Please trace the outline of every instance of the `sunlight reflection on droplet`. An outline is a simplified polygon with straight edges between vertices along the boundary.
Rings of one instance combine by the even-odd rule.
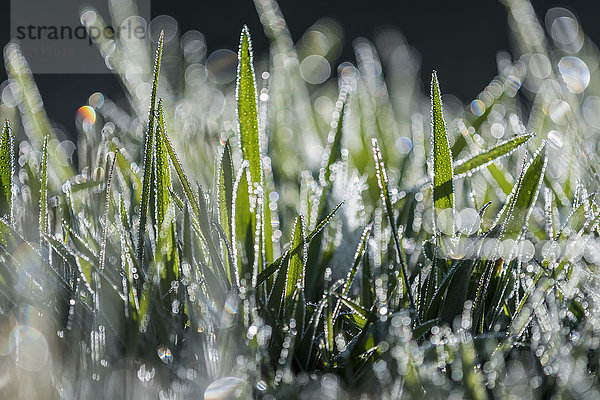
[[[494,122],[490,128],[491,135],[498,139],[499,139],[503,137],[505,133],[505,129],[503,125],[500,123],[496,122],[495,124]]]
[[[551,130],[548,134],[548,140],[554,145],[559,148],[563,147],[564,142],[562,133],[556,130]]]
[[[482,100],[476,99],[471,102],[470,107],[471,111],[474,115],[479,116],[483,115],[485,111],[485,104]]]
[[[12,331],[10,339],[11,346],[14,350],[11,354],[16,363],[17,367],[27,371],[38,371],[42,369],[48,360],[49,353],[48,344],[44,336],[35,328],[25,325],[19,325]]]
[[[565,252],[564,257],[572,262],[576,262],[580,260],[583,255],[585,247],[585,241],[581,239],[577,238],[576,239],[572,239],[568,241],[565,247]]]
[[[207,72],[205,67],[201,64],[196,63],[188,66],[185,72],[185,79],[186,83],[192,86],[200,86],[206,81],[207,77]]]
[[[556,123],[561,125],[566,122],[566,118],[570,110],[570,106],[565,101],[557,99],[552,102],[549,107],[549,115],[552,120]]]
[[[568,89],[573,93],[578,94],[583,92],[589,84],[590,80],[590,72],[586,64],[580,59],[576,57],[568,56],[562,58],[557,64],[563,80],[566,84]]]
[[[145,19],[139,16],[130,16],[121,22],[119,38],[125,41],[137,41],[145,39],[147,34],[147,23]]]
[[[171,351],[168,347],[164,345],[160,345],[157,349],[157,354],[160,359],[166,364],[169,364],[173,362],[173,356]]]
[[[96,92],[89,96],[88,102],[91,107],[98,108],[102,107],[104,103],[104,98],[103,94],[99,92]]]
[[[495,260],[500,257],[503,251],[503,246],[501,241],[497,239],[486,239],[483,245],[481,250],[482,252],[481,256],[485,259],[490,260]]]
[[[518,254],[518,259],[522,262],[527,262],[531,260],[534,256],[535,254],[535,248],[532,242],[528,240],[524,240],[519,243]]]
[[[214,82],[220,84],[226,84],[231,82],[235,79],[237,63],[237,54],[228,49],[218,49],[209,55],[206,65],[206,68],[209,73],[209,78]]]
[[[515,258],[517,254],[517,249],[515,240],[511,239],[507,239],[502,242],[502,257],[505,261],[509,261]]]
[[[331,68],[329,62],[323,57],[319,55],[314,54],[307,57],[301,62],[300,67],[300,73],[303,79],[307,82],[313,84],[320,84],[326,81],[329,77],[331,73]]]
[[[149,30],[150,36],[153,42],[157,43],[161,31],[164,31],[164,42],[166,43],[172,40],[176,37],[178,29],[178,24],[176,20],[172,17],[167,15],[159,15],[152,20],[149,25]]]
[[[597,129],[600,129],[600,97],[595,96],[591,96],[585,99],[583,106],[583,116],[586,123]]]
[[[479,213],[475,209],[471,208],[467,208],[460,211],[460,224],[458,227],[462,233],[469,235],[476,233],[479,228],[480,224],[480,220]]]
[[[79,117],[80,117],[84,120],[83,121],[87,122],[91,124],[94,124],[96,120],[96,115],[95,111],[92,107],[88,106],[83,106],[79,108],[77,112]]]
[[[558,243],[554,241],[548,241],[542,246],[541,253],[542,257],[546,260],[551,261],[555,261],[560,257],[561,251],[560,247]]]
[[[206,42],[205,38],[203,34],[195,30],[191,30],[186,32],[181,39],[181,45],[185,59],[190,63],[199,62],[203,60],[206,55]]]
[[[549,32],[554,42],[561,50],[572,53],[575,53],[579,51],[583,45],[584,40],[584,36],[576,17],[570,10],[560,7],[548,9],[545,20]]]
[[[397,150],[402,154],[405,155],[409,153],[411,151],[412,147],[412,142],[409,138],[405,137],[399,137],[396,141],[395,145]]]
[[[209,385],[206,390],[204,394],[204,400],[220,400],[231,399],[239,397],[242,393],[246,385],[246,384],[242,379],[235,377],[226,377],[217,380]]]
[[[552,69],[551,64],[547,56],[543,54],[533,54],[529,59],[529,68],[531,72],[534,76],[538,78],[543,79],[547,78],[550,74]]]
[[[454,218],[458,219],[460,215],[454,215],[453,209],[448,208],[439,212],[436,219],[436,226],[438,230],[444,234],[449,236],[454,235]]]

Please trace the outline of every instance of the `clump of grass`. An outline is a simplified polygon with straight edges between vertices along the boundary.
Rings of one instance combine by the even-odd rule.
[[[0,140],[0,297],[1,365],[9,379],[0,388],[6,396],[47,397],[173,398],[418,397],[429,395],[475,398],[597,395],[599,329],[596,268],[599,212],[595,198],[581,182],[594,189],[597,182],[593,156],[576,135],[585,127],[596,144],[598,132],[588,114],[594,86],[574,97],[572,81],[559,82],[555,70],[542,81],[524,62],[533,57],[552,59],[563,51],[527,37],[516,8],[536,19],[528,2],[508,1],[507,5],[522,49],[534,49],[515,61],[500,57],[499,74],[468,108],[443,108],[440,84],[434,71],[428,105],[416,90],[393,74],[395,63],[414,64],[397,33],[387,37],[399,59],[383,54],[392,63],[390,84],[383,80],[377,48],[364,40],[356,43],[358,66],[342,64],[337,89],[331,81],[309,91],[300,77],[296,53],[274,2],[256,2],[273,47],[266,82],[257,79],[249,30],[242,28],[235,91],[206,82],[179,95],[164,71],[166,45],[161,33],[146,97],[136,87],[136,79],[125,73],[127,44],[117,42],[109,58],[131,95],[132,115],[95,94],[96,121],[84,120],[78,149],[82,170],[71,177],[67,154],[44,116],[29,100],[37,91],[17,46],[9,45],[5,52],[12,87],[23,94],[15,137],[6,121]],[[331,121],[322,122],[316,99],[325,105],[330,98]],[[298,143],[320,143],[316,164],[313,149],[298,148]],[[201,58],[191,58],[186,68],[199,69]],[[222,100],[223,108],[215,111],[208,104]],[[597,57],[583,48],[580,57]],[[140,104],[144,99],[150,106],[148,115]],[[431,136],[423,127],[431,117]]]

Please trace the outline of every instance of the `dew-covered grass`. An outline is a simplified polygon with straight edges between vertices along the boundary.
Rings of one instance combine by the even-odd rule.
[[[515,45],[512,54],[498,53],[498,75],[466,106],[443,93],[444,71],[432,72],[431,86],[420,84],[419,61],[399,31],[386,30],[374,38],[355,40],[356,62],[337,64],[341,28],[329,18],[315,23],[295,45],[274,0],[255,0],[271,48],[266,58],[254,57],[249,29],[241,29],[236,75],[229,76],[224,50],[206,57],[206,39],[198,32],[151,32],[151,39],[101,40],[96,45],[127,91],[127,108],[97,92],[77,113],[77,146],[53,128],[24,57],[15,43],[5,46],[4,57],[9,79],[1,88],[0,115],[6,119],[0,139],[0,389],[1,398],[157,398],[161,399],[298,398],[599,398],[600,316],[600,209],[596,200],[600,116],[599,49],[584,34],[574,15],[562,8],[551,9],[543,25],[527,0],[504,0]],[[112,1],[113,24],[141,22],[120,1]],[[106,24],[92,9],[83,12],[82,23],[101,28]]]

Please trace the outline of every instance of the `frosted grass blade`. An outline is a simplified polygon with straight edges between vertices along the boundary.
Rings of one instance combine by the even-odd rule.
[[[529,218],[532,212],[532,208],[535,203],[542,184],[547,161],[546,152],[546,144],[545,140],[525,167],[519,179],[515,185],[507,202],[499,214],[504,217],[504,235],[508,238],[517,238],[527,227]]]
[[[106,254],[106,248],[108,232],[109,216],[112,183],[114,174],[114,170],[116,158],[116,153],[113,157],[111,162],[106,185],[106,190],[105,205],[103,217],[101,246],[99,258],[99,266],[100,272],[104,270]]]
[[[155,136],[155,118],[158,83],[163,46],[164,32],[161,32],[157,47],[153,72],[153,79],[148,121],[148,126],[145,138],[144,153],[144,168],[142,184],[142,197],[140,206],[140,210],[138,234],[138,256],[141,265],[143,263],[144,251],[144,245],[147,216],[150,198],[151,186],[153,183],[151,179],[152,171]]]
[[[483,151],[478,154],[472,156],[458,161],[454,163],[454,177],[457,178],[465,176],[487,166],[499,158],[505,156],[512,154],[517,148],[526,143],[536,135],[533,134],[527,134],[515,137],[504,141],[489,149]]]
[[[286,280],[285,299],[286,308],[290,306],[291,298],[296,290],[304,290],[306,254],[306,240],[304,224],[304,220],[302,216],[297,216],[294,226],[292,242],[292,248],[300,248],[300,250],[291,254],[288,267],[286,272],[287,276]],[[280,270],[280,274],[285,271]]]
[[[219,170],[218,192],[219,200],[219,221],[225,232],[228,239],[231,240],[231,225],[233,201],[233,196],[234,174],[229,141],[227,141],[223,150]]]
[[[249,160],[249,167],[252,183],[256,183],[260,184],[262,181],[262,176],[258,122],[256,88],[251,40],[248,28],[245,25],[242,30],[238,55],[237,89],[237,108],[239,123],[240,140],[243,158]]]
[[[432,144],[431,154],[432,156],[432,183],[433,199],[435,211],[434,215],[446,209],[452,209],[452,231],[454,231],[454,191],[453,174],[452,155],[450,150],[444,118],[440,90],[435,70],[432,75],[431,90]],[[434,233],[438,234],[435,224],[435,217],[434,220]]]
[[[47,167],[48,165],[48,142],[49,138],[47,135],[44,140],[42,152],[41,174],[40,203],[39,225],[40,235],[40,240],[42,240],[44,234],[48,233],[48,218],[47,207],[48,185]]]
[[[4,126],[0,140],[0,217],[3,217],[12,224],[13,222],[13,187],[14,165],[14,149],[13,138],[10,125],[8,120],[5,120]]]
[[[294,253],[300,251],[300,247],[295,247],[297,248],[292,248],[262,271],[259,274],[257,278],[257,286],[261,284],[266,281],[269,277],[279,269],[282,264],[282,262],[290,253]],[[319,223],[311,233],[306,236],[306,242],[309,243],[332,219],[341,206],[345,203],[343,201],[337,205],[327,217],[319,222]]]

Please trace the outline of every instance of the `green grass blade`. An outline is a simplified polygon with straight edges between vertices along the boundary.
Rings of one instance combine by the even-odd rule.
[[[161,32],[158,43],[154,65],[150,109],[149,108],[148,128],[146,133],[144,149],[144,161],[143,159],[144,168],[142,186],[142,196],[140,208],[139,226],[138,233],[138,257],[140,261],[140,266],[143,262],[143,257],[145,234],[148,210],[150,198],[152,181],[151,177],[152,173],[154,146],[155,120],[156,104],[159,74],[162,55],[164,32]]]
[[[374,289],[372,274],[371,263],[369,255],[369,242],[367,241],[365,245],[365,248],[363,253],[362,268],[361,297],[361,301],[365,308],[369,310],[373,305],[375,296]]]
[[[258,274],[257,281],[257,286],[264,282],[273,274],[279,269],[282,264],[282,262],[290,253],[294,253],[300,251],[300,247],[296,247],[289,250],[266,268]],[[337,205],[327,217],[320,221],[312,232],[306,236],[306,242],[309,243],[332,219],[341,206],[345,203],[343,201]]]
[[[12,225],[13,219],[13,187],[14,165],[14,150],[13,137],[11,133],[11,128],[8,120],[5,120],[2,136],[0,140],[0,216],[6,218]]]
[[[244,26],[241,34],[239,51],[238,56],[237,91],[237,107],[239,122],[240,140],[243,158],[249,160],[249,167],[251,178],[251,182],[260,184],[262,181],[262,176],[257,109],[257,101],[255,77],[253,63],[252,45],[250,35],[248,28]]]
[[[443,115],[443,111],[440,90],[435,70],[432,75],[431,88],[432,139],[431,140],[432,170],[433,168],[432,185],[434,208],[436,213],[446,209],[451,209],[454,214],[454,194],[453,173],[452,156],[448,140],[446,127]],[[435,217],[434,220],[434,233],[438,234],[435,227]],[[454,221],[452,221],[452,227],[454,227]]]
[[[166,130],[164,120],[164,114],[162,104],[162,99],[158,101],[158,121],[155,140],[156,192],[155,208],[156,210],[157,253],[156,260],[161,260],[164,264],[165,271],[161,271],[161,285],[165,288],[170,287],[172,281],[176,280],[179,276],[178,257],[177,258],[174,213],[174,205],[171,200],[170,191],[172,185],[168,152],[165,147]]]
[[[354,301],[345,295],[334,292],[333,294],[339,299],[340,303],[347,307],[352,312],[353,316],[358,317],[354,320],[359,323],[359,328],[363,329],[368,317],[368,311],[358,303]]]
[[[41,180],[40,197],[40,209],[39,220],[40,240],[42,240],[43,236],[48,233],[48,218],[47,207],[48,185],[47,167],[48,163],[48,142],[49,138],[47,135],[44,140],[42,152],[41,174],[40,175]]]
[[[219,220],[229,240],[231,240],[231,225],[232,213],[233,195],[234,173],[229,142],[228,140],[223,150],[219,170],[218,192],[219,200]]]
[[[234,263],[238,266],[236,267],[237,273],[236,279],[238,286],[244,278],[249,283],[252,276],[252,266],[254,263],[254,234],[252,226],[252,215],[250,211],[250,175],[247,162],[244,162],[236,180],[234,187],[234,191],[235,197],[233,203],[233,213],[234,213],[232,230],[234,237],[232,242],[234,249]]]
[[[110,164],[110,169],[108,173],[106,188],[106,192],[105,205],[103,217],[101,245],[99,259],[100,264],[99,265],[100,271],[104,270],[105,264],[106,253],[106,249],[108,234],[109,215],[111,195],[111,190],[114,173],[116,157],[115,153]]]
[[[287,269],[287,274],[285,294],[285,303],[287,308],[296,289],[304,290],[306,254],[306,238],[305,233],[304,220],[302,216],[297,216],[294,226],[292,242],[292,248],[296,248],[300,247],[300,251],[293,253],[290,258],[289,265]],[[285,271],[282,270],[281,273]]]
[[[483,151],[475,155],[458,161],[454,163],[454,177],[456,178],[465,176],[487,166],[499,158],[505,156],[512,154],[517,148],[526,143],[536,135],[532,134],[526,134],[524,135],[515,137],[504,141],[489,149]]]
[[[441,310],[440,316],[442,320],[450,324],[451,324],[456,316],[460,315],[463,310],[463,305],[467,298],[467,293],[472,272],[474,264],[474,262],[470,260],[459,260],[457,264],[454,275],[449,285],[448,293],[446,295]]]

